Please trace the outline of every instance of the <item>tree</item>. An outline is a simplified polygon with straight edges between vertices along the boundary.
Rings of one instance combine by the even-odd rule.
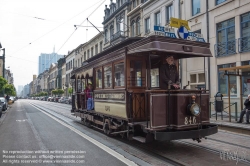
[[[13,96],[17,96],[16,95],[15,87],[11,84],[6,84],[5,86],[4,84],[4,89],[6,94]]]
[[[0,77],[0,92],[2,92],[2,90],[3,90],[5,85],[7,84],[7,80],[5,79],[1,76]]]
[[[64,94],[64,90],[60,89],[57,89],[58,94],[60,95]]]
[[[68,93],[71,95],[73,93],[73,89],[72,88],[68,88]]]
[[[59,92],[55,89],[56,90],[52,90],[52,94],[55,95],[59,94],[57,93]]]

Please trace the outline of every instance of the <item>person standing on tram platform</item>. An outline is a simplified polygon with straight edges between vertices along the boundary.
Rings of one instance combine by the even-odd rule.
[[[88,86],[86,90],[87,104],[87,108],[88,112],[89,110],[93,110],[94,108],[93,93],[92,84],[90,83],[88,83]]]
[[[163,63],[160,68],[160,87],[163,89],[168,89],[168,85],[170,84],[171,85],[171,89],[180,89],[179,82],[179,74],[176,65],[174,63],[174,57],[171,55],[167,56],[166,57],[166,63]]]

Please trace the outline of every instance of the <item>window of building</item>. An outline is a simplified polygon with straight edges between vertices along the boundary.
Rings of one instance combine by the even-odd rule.
[[[100,44],[100,51],[101,53],[103,48],[102,47],[103,43],[101,41]]]
[[[84,53],[84,62],[86,59],[86,50]]]
[[[228,96],[228,92],[227,90],[229,85],[228,84],[228,76],[224,76],[224,71],[219,71],[220,68],[224,68],[235,67],[236,65],[236,63],[232,63],[228,64],[218,65],[218,81],[219,93],[220,91],[223,95],[224,96]],[[237,94],[237,82],[236,78],[238,77],[234,76],[230,76],[230,88],[229,86],[230,91],[230,95],[232,96],[236,96]]]
[[[146,34],[150,32],[150,18],[146,18],[148,19],[145,19],[145,32]]]
[[[104,67],[104,87],[107,88],[112,88],[112,66],[108,66]]]
[[[241,38],[239,40],[239,52],[245,52],[250,51],[250,34],[249,36],[250,32],[250,12],[249,12],[247,13],[246,13],[240,16],[241,18]]]
[[[98,45],[99,44],[95,45],[95,54],[98,54]]]
[[[151,87],[159,87],[159,68],[154,68],[156,69],[151,69]]]
[[[242,88],[243,96],[246,96],[244,97],[248,96],[249,93],[250,95],[250,73],[249,71],[245,71],[243,72],[242,73]],[[250,65],[250,60],[248,61],[243,61],[241,62],[241,66]]]
[[[235,54],[236,53],[236,49],[235,32],[235,19],[233,18],[219,23],[217,25],[217,56],[222,56],[226,55]]]
[[[106,28],[105,33],[105,43],[109,42],[108,41],[108,30]]]
[[[140,18],[137,18],[136,25],[137,23],[136,27],[137,31],[136,29],[136,34],[139,35],[140,35],[140,27],[141,29],[140,24]]]
[[[160,16],[161,18],[160,13],[161,12],[157,12],[156,14],[155,12],[155,24],[156,26],[160,26],[161,25],[161,21]]]
[[[133,0],[133,8],[136,8],[136,0]]]
[[[172,16],[173,9],[173,5],[172,4],[166,7],[166,23],[170,23],[170,19]]]
[[[112,25],[110,28],[110,39],[112,40],[113,39],[114,31],[114,27]]]
[[[115,86],[124,86],[124,62],[120,62],[122,63],[115,64]]]
[[[228,0],[216,0],[216,5],[218,5]]]
[[[94,50],[92,46],[91,51],[91,56],[92,58],[94,54]]]
[[[192,0],[192,14],[193,16],[199,13],[200,13],[200,0]]]
[[[102,88],[102,69],[98,69],[96,72],[96,88]]]
[[[205,74],[203,73],[193,73],[195,74],[190,74],[190,85],[191,89],[194,89],[205,88]]]
[[[82,56],[81,59],[81,65],[83,61],[82,60]]]
[[[90,56],[90,52],[91,51],[87,50],[87,57],[89,60]]]
[[[120,32],[122,36],[123,34],[124,36],[124,20],[125,19],[121,18],[117,20],[117,32]]]
[[[131,26],[131,36],[134,37],[135,35],[136,28],[135,30],[136,27],[135,24],[135,21],[132,21]]]

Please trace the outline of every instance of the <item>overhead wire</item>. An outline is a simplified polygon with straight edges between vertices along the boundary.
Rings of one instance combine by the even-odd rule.
[[[76,31],[77,30],[77,26],[74,31],[73,31],[71,35],[70,33],[70,35],[60,48],[57,52],[57,53],[55,53],[52,57],[49,62],[53,59],[55,55],[59,52],[68,41],[73,35]],[[103,0],[103,1],[100,5],[99,4],[95,10],[92,11],[94,12],[92,12],[84,19],[80,25],[82,25],[87,19],[89,17],[94,13],[96,12],[96,10],[107,0]],[[47,62],[46,66],[48,64]]]
[[[22,50],[35,42],[39,40],[45,36],[49,34],[66,23],[76,17],[90,9],[94,6],[104,0],[101,0],[99,1],[90,7],[87,7],[89,8],[83,10],[83,11],[72,17],[56,27],[49,31],[44,34],[31,42],[28,44],[19,49],[9,55],[12,55]],[[29,16],[27,17],[31,17],[33,16]]]

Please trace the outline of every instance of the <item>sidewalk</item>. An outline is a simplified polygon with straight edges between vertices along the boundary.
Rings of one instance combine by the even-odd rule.
[[[243,121],[245,122],[241,123],[237,123],[237,121],[235,119],[234,115],[231,116],[231,122],[229,122],[229,115],[227,113],[223,112],[223,121],[221,118],[221,113],[217,113],[217,121],[216,118],[215,111],[212,111],[211,114],[210,122],[218,125],[219,128],[227,130],[226,128],[231,128],[233,130],[241,130],[241,134],[243,130],[246,131],[242,133],[249,133],[250,135],[250,124],[245,124],[246,120],[246,115],[244,116]],[[238,121],[239,119],[239,113],[238,115]]]

